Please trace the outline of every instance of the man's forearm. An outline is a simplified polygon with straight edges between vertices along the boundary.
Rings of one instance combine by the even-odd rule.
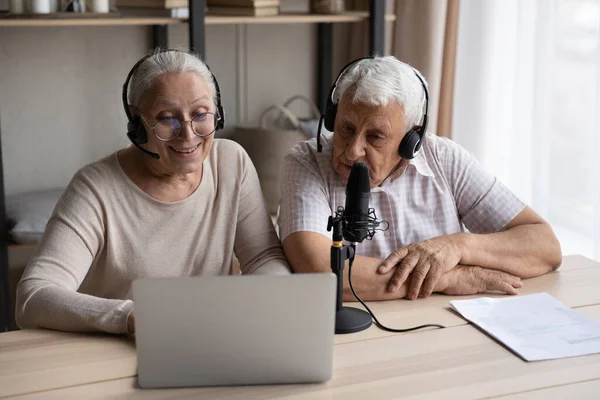
[[[330,261],[330,256],[331,241],[322,235],[312,232],[297,232],[284,239],[283,248],[293,271],[297,273],[316,273],[331,272]],[[356,255],[352,269],[352,280],[355,291],[365,301],[391,300],[406,297],[408,285],[404,284],[396,291],[392,292],[387,290],[388,284],[396,269],[392,269],[386,273],[378,273],[378,266],[382,263],[381,259]],[[350,288],[348,276],[349,269],[347,260],[343,272],[344,285],[343,300],[348,301],[356,301]],[[436,290],[444,290],[444,288],[436,286]]]
[[[395,291],[391,293],[387,288],[388,284],[395,271],[394,269],[385,274],[377,273],[377,269],[382,261],[381,259],[361,256],[356,256],[352,269],[352,282],[355,290],[363,301],[378,301],[405,298],[407,293],[410,278]],[[346,262],[344,270],[344,293],[343,297],[344,301],[357,301],[350,288],[348,276],[348,262]],[[445,288],[446,283],[445,279],[440,279],[436,285],[434,292],[442,292]]]
[[[560,265],[562,258],[560,246],[549,225],[542,223],[516,226],[505,231],[488,234],[480,234],[462,233],[449,236],[459,248],[461,256],[460,263],[468,265],[477,265],[487,268],[503,271],[522,278],[529,278],[542,275],[555,269]]]
[[[312,232],[297,232],[284,239],[283,246],[285,254],[293,271],[297,273],[316,273],[331,272],[330,260],[331,240],[323,235]],[[352,269],[352,279],[354,288],[363,300],[387,300],[401,298],[407,294],[404,286],[394,293],[387,292],[386,288],[393,272],[386,274],[377,274],[377,268],[382,260],[370,257],[356,256]],[[348,261],[346,261],[343,273],[344,285],[344,301],[356,301],[350,289],[348,274]]]
[[[391,300],[405,297],[407,288],[406,285],[402,285],[398,291],[391,293],[386,290],[387,285],[394,271],[386,274],[377,274],[377,268],[382,260],[375,258],[360,256],[356,256],[352,268],[352,281],[354,289],[363,301],[368,301]],[[348,276],[349,272],[348,261],[346,261],[344,271],[344,301],[357,301],[351,291]]]

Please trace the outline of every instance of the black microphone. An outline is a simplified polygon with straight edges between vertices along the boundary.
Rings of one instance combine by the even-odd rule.
[[[357,295],[352,285],[351,270],[356,252],[356,242],[362,242],[365,238],[372,239],[376,230],[388,230],[389,224],[385,221],[378,221],[374,209],[369,207],[370,193],[370,180],[368,166],[363,163],[357,163],[353,165],[347,182],[345,208],[339,207],[333,216],[329,216],[327,231],[333,230],[332,239],[332,245],[330,251],[330,267],[337,277],[336,318],[335,327],[335,333],[340,334],[358,332],[368,328],[374,320],[383,329],[390,330],[379,323],[371,311]],[[348,279],[351,290],[354,295],[369,312],[351,307],[343,306],[343,272],[345,260],[349,261]],[[377,229],[383,223],[387,227],[384,229]],[[343,244],[343,239],[351,243],[348,245]]]
[[[373,208],[369,209],[370,189],[369,169],[366,164],[356,163],[352,167],[346,188],[346,197],[345,208],[339,207],[333,216],[329,216],[327,231],[333,230],[330,252],[330,265],[337,278],[336,316],[335,325],[335,334],[341,334],[358,332],[370,327],[374,321],[381,329],[392,332],[406,332],[428,327],[445,327],[438,324],[428,324],[406,329],[392,329],[380,323],[367,305],[360,298],[352,285],[352,267],[356,252],[356,242],[361,242],[366,238],[371,239],[377,230],[386,230],[390,227],[387,221],[378,221]],[[346,259],[348,262],[348,282],[353,295],[364,307],[367,311],[352,307],[343,306],[343,297],[343,271]],[[383,223],[386,229],[377,229]],[[343,239],[352,243],[343,245]]]
[[[333,230],[332,245],[330,251],[330,263],[332,271],[337,275],[337,281],[336,314],[335,333],[338,334],[358,332],[367,328],[372,324],[371,314],[356,308],[343,306],[343,272],[345,260],[349,260],[349,265],[352,265],[355,255],[355,247],[357,242],[361,242],[367,237],[372,238],[379,223],[376,219],[373,209],[369,210],[370,188],[369,170],[366,164],[360,163],[355,163],[352,168],[347,182],[345,208],[339,207],[334,216],[329,217],[327,231]],[[343,245],[343,239],[352,243],[349,245]]]
[[[370,216],[369,212],[370,186],[369,170],[367,165],[363,163],[355,163],[352,167],[346,188],[346,194],[345,207],[343,213],[343,219],[344,221],[342,231],[343,236],[347,241],[355,243],[361,242],[370,235],[370,229],[374,228],[374,222]]]

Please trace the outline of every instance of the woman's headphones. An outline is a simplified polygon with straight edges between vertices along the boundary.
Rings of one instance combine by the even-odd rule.
[[[423,88],[425,96],[425,109],[423,119],[421,126],[416,126],[412,128],[406,133],[401,142],[398,151],[401,157],[407,159],[413,159],[417,154],[420,149],[423,142],[423,138],[426,132],[428,120],[428,106],[429,96],[427,87],[423,79],[417,71],[413,69]],[[320,141],[321,131],[323,123],[327,130],[333,132],[338,108],[338,103],[334,103],[333,99],[333,95],[336,89],[338,82],[350,67],[359,62],[366,59],[372,59],[375,57],[362,57],[349,63],[341,70],[329,92],[325,108],[325,113],[321,115],[317,136],[317,144],[318,152],[322,152],[322,147]]]
[[[148,142],[147,133],[143,126],[142,120],[140,116],[134,116],[129,109],[128,98],[128,88],[130,80],[139,67],[145,60],[158,54],[169,52],[178,52],[191,54],[181,50],[170,49],[166,49],[161,51],[146,55],[137,62],[132,68],[128,74],[122,89],[122,100],[124,109],[128,119],[127,128],[127,136],[134,145],[147,154],[151,155],[154,158],[158,159],[161,157],[156,153],[151,152],[139,146]],[[220,130],[224,129],[225,123],[225,113],[221,103],[220,89],[216,78],[208,66],[205,64],[211,73],[216,92],[216,105],[217,111],[220,117],[216,124],[216,130]]]

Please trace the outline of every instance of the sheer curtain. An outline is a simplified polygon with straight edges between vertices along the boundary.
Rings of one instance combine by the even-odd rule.
[[[462,0],[460,4],[452,133],[454,139],[474,154],[482,164],[546,219],[551,223],[561,242],[564,255],[578,253],[600,261],[600,0]]]

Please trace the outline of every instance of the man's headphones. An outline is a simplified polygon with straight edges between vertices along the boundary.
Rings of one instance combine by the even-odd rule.
[[[159,154],[148,151],[139,145],[148,143],[147,134],[140,116],[133,115],[129,109],[128,98],[128,88],[130,80],[139,67],[145,60],[158,54],[169,52],[178,52],[191,54],[181,50],[170,49],[166,49],[161,51],[146,55],[137,62],[132,68],[128,74],[122,89],[122,100],[124,109],[128,119],[127,128],[127,136],[134,145],[145,153],[156,159],[160,158]],[[216,77],[212,73],[209,67],[205,64],[211,74],[212,79],[216,90],[216,103],[217,112],[220,117],[216,124],[216,130],[220,130],[224,129],[226,116],[221,103],[220,89]]]
[[[418,72],[414,70],[417,77],[421,83],[424,91],[425,99],[425,109],[421,126],[412,127],[404,136],[400,144],[398,151],[400,156],[405,159],[413,159],[418,153],[423,142],[423,138],[426,132],[428,120],[428,106],[429,96],[427,86]],[[364,57],[355,60],[349,63],[341,70],[329,92],[325,108],[325,113],[321,115],[321,119],[319,125],[317,137],[317,144],[318,152],[322,152],[322,146],[320,140],[322,125],[328,130],[333,132],[338,108],[338,103],[334,103],[333,98],[338,82],[350,67],[359,62],[366,59],[372,59],[375,57]]]

